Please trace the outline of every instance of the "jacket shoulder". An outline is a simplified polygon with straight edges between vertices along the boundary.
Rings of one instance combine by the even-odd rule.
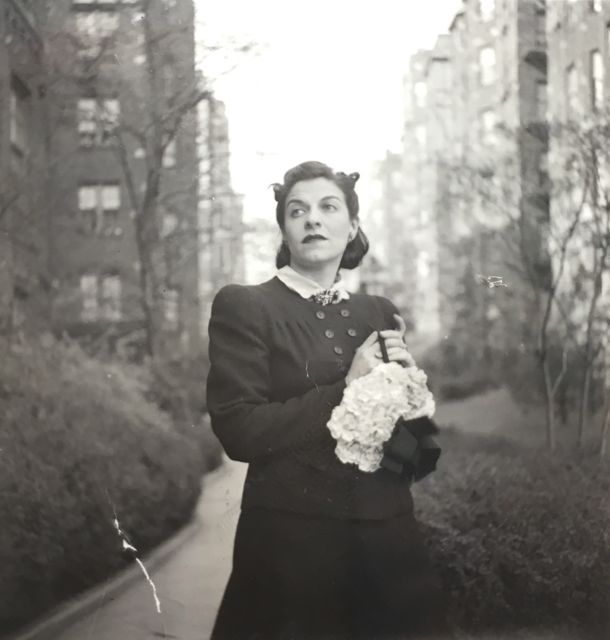
[[[398,312],[397,308],[392,301],[383,296],[365,293],[352,293],[350,295],[354,303],[358,304],[366,308],[372,308],[382,312],[383,315],[391,319],[393,314]]]
[[[392,318],[393,314],[400,314],[397,308],[392,301],[387,298],[383,296],[376,295],[372,297],[374,297],[378,305],[383,311],[387,317]]]
[[[229,284],[220,288],[215,295],[213,302],[214,306],[230,306],[244,304],[251,304],[260,300],[260,293],[259,289],[260,285],[251,285]]]
[[[273,307],[269,303],[264,284],[254,285],[228,284],[219,289],[213,300],[211,311],[211,319],[230,316],[238,316],[243,323],[259,325],[266,323]]]

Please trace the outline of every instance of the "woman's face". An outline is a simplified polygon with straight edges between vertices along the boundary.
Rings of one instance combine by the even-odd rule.
[[[347,244],[351,238],[355,237],[358,227],[358,220],[351,220],[343,192],[334,182],[326,178],[321,177],[296,183],[288,194],[285,205],[283,239],[288,246],[291,256],[291,265],[299,265],[305,268],[313,268],[334,262],[339,265]]]

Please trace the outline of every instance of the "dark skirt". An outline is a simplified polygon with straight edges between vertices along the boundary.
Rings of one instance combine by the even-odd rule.
[[[344,520],[314,517],[257,508],[242,511],[237,527],[233,559],[233,568],[217,617],[211,640],[298,640],[363,638],[381,640],[432,635],[442,637],[445,632],[442,591],[430,565],[422,538],[412,514],[381,520]]]

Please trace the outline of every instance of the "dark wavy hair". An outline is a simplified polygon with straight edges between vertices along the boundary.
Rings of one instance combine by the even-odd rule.
[[[358,195],[355,190],[355,184],[360,177],[358,173],[346,174],[342,172],[336,172],[328,166],[320,162],[314,161],[306,161],[290,169],[285,173],[283,183],[275,183],[271,185],[274,191],[276,203],[276,219],[280,229],[284,230],[286,199],[293,186],[298,182],[320,178],[325,178],[337,185],[344,195],[350,219],[358,219],[359,207]],[[369,248],[369,241],[359,226],[356,236],[347,245],[340,264],[338,268],[353,269],[360,265]],[[278,269],[290,264],[290,252],[286,243],[282,241],[276,256],[276,265]]]

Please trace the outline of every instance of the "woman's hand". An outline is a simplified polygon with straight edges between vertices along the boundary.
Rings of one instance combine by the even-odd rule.
[[[356,351],[351,365],[346,377],[346,384],[369,373],[383,358],[379,341],[379,337],[383,338],[389,361],[403,363],[412,367],[415,363],[404,341],[404,336],[406,332],[406,324],[400,315],[394,314],[397,326],[396,330],[375,331],[368,337]]]
[[[402,363],[408,366],[413,366],[415,363],[413,358],[409,352],[404,341],[404,337],[406,333],[406,324],[403,318],[397,314],[393,314],[398,328],[395,330],[385,330],[379,332],[381,337],[384,341],[390,363],[393,361]],[[376,357],[382,359],[381,351]]]
[[[378,364],[381,357],[381,351],[378,339],[378,332],[374,331],[356,350],[350,367],[346,376],[346,383],[348,384],[352,381],[367,374]]]

